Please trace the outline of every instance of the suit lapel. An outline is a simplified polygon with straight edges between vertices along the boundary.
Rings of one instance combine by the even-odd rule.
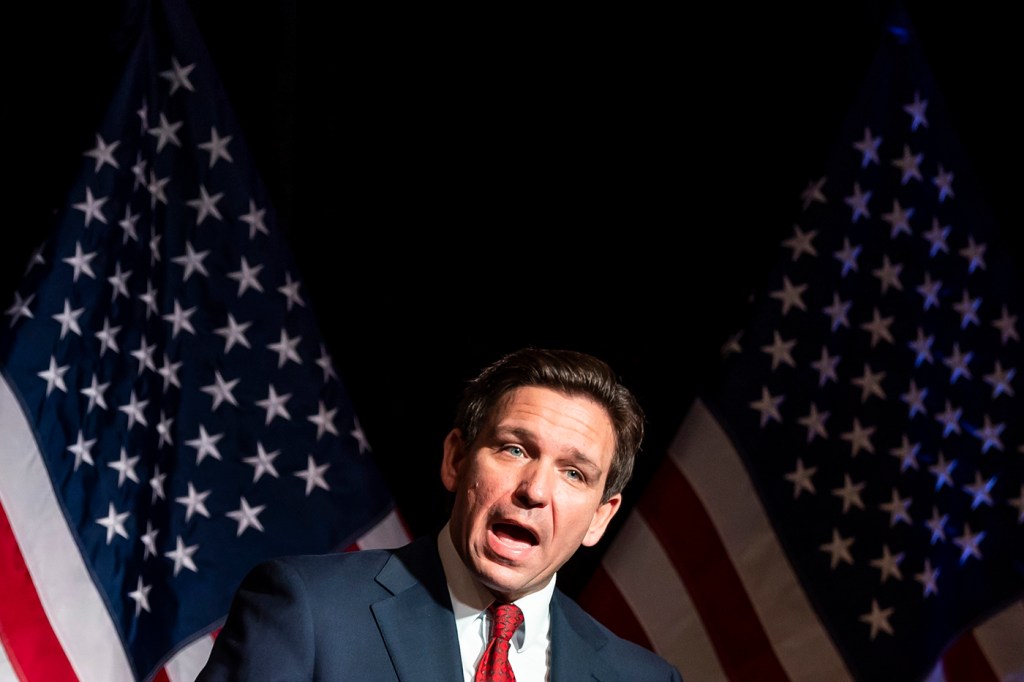
[[[597,628],[586,614],[563,594],[556,590],[552,598],[551,611],[551,680],[584,680],[591,679],[603,682],[612,682],[620,679],[618,673],[607,665],[601,651],[607,640],[606,636]]]
[[[395,551],[377,576],[377,582],[393,595],[375,603],[371,607],[399,679],[408,682],[447,682],[461,678],[462,663],[452,609],[442,566],[436,548],[436,538],[428,536]],[[615,670],[608,666],[602,654],[607,638],[580,607],[556,589],[551,601],[551,680],[595,680],[601,682],[615,682],[621,679]]]
[[[376,603],[371,607],[399,679],[409,681],[419,681],[460,679],[462,666],[454,619],[443,571],[433,538],[428,536],[395,552],[377,576],[377,582],[394,595]]]

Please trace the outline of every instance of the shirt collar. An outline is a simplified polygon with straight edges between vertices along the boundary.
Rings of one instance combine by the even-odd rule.
[[[494,601],[494,595],[476,579],[458,555],[451,538],[449,525],[447,522],[438,535],[438,549],[445,574],[457,627],[461,630],[468,627],[480,628],[487,607]],[[543,587],[513,602],[522,610],[524,617],[523,624],[517,631],[512,641],[518,651],[534,646],[547,646],[550,617],[550,603],[556,583],[556,573]]]

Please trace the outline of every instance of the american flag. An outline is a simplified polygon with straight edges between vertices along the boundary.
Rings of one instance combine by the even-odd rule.
[[[408,538],[318,327],[267,194],[184,0],[145,3],[136,41],[106,116],[82,158],[81,169],[49,238],[34,254],[4,318],[0,353],[0,680],[191,680],[202,666],[240,578],[257,561],[275,555],[402,545]]]
[[[783,240],[763,288],[752,297],[749,323],[724,345],[720,377],[695,400],[660,468],[617,534],[581,597],[584,606],[619,632],[666,655],[688,680],[1024,680],[1024,390],[1019,381],[1024,365],[1021,325],[1024,290],[966,161],[916,38],[906,23],[893,23],[822,175],[807,184],[792,231]]]

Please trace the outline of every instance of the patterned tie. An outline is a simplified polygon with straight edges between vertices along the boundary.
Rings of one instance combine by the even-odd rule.
[[[474,682],[515,682],[515,676],[508,659],[511,638],[523,621],[523,614],[519,607],[513,604],[500,604],[496,602],[487,608],[493,624],[491,637],[479,663]]]

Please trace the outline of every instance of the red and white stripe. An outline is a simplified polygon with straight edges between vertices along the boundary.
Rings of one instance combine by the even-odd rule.
[[[660,653],[677,666],[685,679],[704,681],[849,680],[851,675],[803,592],[775,536],[739,456],[716,420],[699,399],[692,407],[658,472],[615,538],[580,600],[591,613],[621,634]],[[1024,681],[1024,603],[1017,603],[955,643],[928,682]]]
[[[32,429],[4,377],[0,379],[0,502],[0,681],[92,682],[127,682],[135,679],[111,617],[90,576],[46,472]],[[172,682],[192,682],[206,661],[214,638],[204,635],[172,656],[156,679]],[[409,540],[408,531],[398,514],[393,512],[348,549],[362,549],[400,546]]]

